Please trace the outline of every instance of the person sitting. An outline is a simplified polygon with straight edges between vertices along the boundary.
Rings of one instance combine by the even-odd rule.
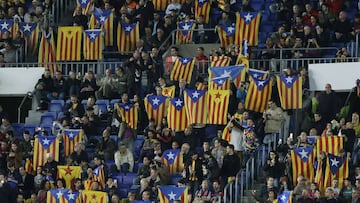
[[[47,95],[48,100],[56,100],[56,99],[60,100],[64,100],[65,96],[65,88],[64,90],[65,84],[65,80],[62,75],[61,71],[56,71],[55,76],[53,80],[53,86],[49,93]]]
[[[110,139],[110,130],[111,129],[107,128],[103,130],[102,137],[97,144],[96,149],[96,153],[101,156],[103,156],[105,160],[110,160],[114,159],[112,158],[116,147],[115,142],[111,137]]]
[[[46,101],[48,93],[52,90],[54,85],[53,81],[51,77],[50,70],[48,69],[46,69],[44,73],[41,77],[36,83],[34,93],[37,105],[37,109],[35,110],[40,110],[45,109]]]
[[[124,173],[133,172],[134,162],[134,158],[132,152],[128,149],[127,149],[126,145],[122,143],[123,144],[120,144],[118,151],[115,152],[114,156],[115,164],[117,168],[117,170]]]

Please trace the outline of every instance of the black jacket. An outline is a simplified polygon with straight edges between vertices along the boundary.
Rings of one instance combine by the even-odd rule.
[[[236,154],[230,155],[229,156],[228,154],[224,156],[223,163],[221,170],[220,175],[221,176],[225,177],[236,176],[237,173],[240,169],[240,159]]]

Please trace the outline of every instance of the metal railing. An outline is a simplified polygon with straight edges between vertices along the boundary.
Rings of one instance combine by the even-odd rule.
[[[244,196],[244,180],[245,179],[241,178],[244,172],[242,169],[236,174],[235,181],[235,200],[237,200],[238,202],[239,198],[241,203],[243,199],[242,197]],[[240,185],[240,189],[239,187]]]
[[[32,95],[32,91],[31,93],[30,91],[26,93],[23,98],[19,106],[18,105],[18,110],[17,108],[18,112],[17,112],[18,114],[18,123],[21,123],[21,110],[27,98],[31,97]]]

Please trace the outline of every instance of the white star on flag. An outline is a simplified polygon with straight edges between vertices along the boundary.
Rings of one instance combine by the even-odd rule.
[[[69,191],[68,196],[70,201],[72,198],[74,201],[75,197],[75,193],[74,195],[73,193]]]
[[[286,196],[284,195],[283,195],[279,198],[283,201],[287,200],[286,199]]]
[[[96,38],[96,34],[93,32],[89,34],[90,38],[91,39],[95,39]]]
[[[74,136],[75,135],[71,132],[69,135],[70,138],[73,138]]]
[[[82,0],[81,3],[83,4],[87,4],[87,0]]]
[[[265,81],[258,81],[258,86],[264,86]]]
[[[331,166],[335,166],[338,167],[339,162],[335,157],[334,159],[330,159],[331,163]]]
[[[105,20],[105,16],[100,16],[100,22],[104,22]]]
[[[169,200],[175,200],[176,194],[174,193],[173,192],[172,190],[170,194],[168,194],[169,198]]]
[[[56,193],[58,199],[60,199],[63,194],[61,191],[58,191],[58,193]]]
[[[27,22],[27,24],[23,26],[24,30],[24,32],[27,31],[31,32],[29,31],[31,31],[31,27]]]
[[[291,85],[293,78],[290,76],[289,75],[286,79],[286,83],[290,83]]]
[[[3,30],[7,30],[10,28],[8,27],[9,25],[5,20],[3,24],[1,24],[1,29]]]
[[[302,159],[307,158],[308,158],[308,152],[306,152],[303,148],[302,151],[299,153]]]
[[[160,100],[157,98],[156,98],[152,100],[152,104],[155,105],[159,105]]]
[[[182,60],[184,61],[182,63],[186,64],[189,60],[186,58]]]
[[[224,82],[225,81],[220,79],[218,82],[218,84],[223,84]]]
[[[46,138],[43,140],[44,145],[49,145],[50,144],[50,140]]]
[[[227,32],[232,33],[234,32],[235,28],[231,26],[227,28]]]
[[[127,110],[131,109],[130,108],[127,104],[124,108]]]
[[[249,13],[245,16],[243,17],[245,17],[245,21],[251,21],[251,20],[253,16]]]
[[[131,30],[131,26],[127,26],[126,28],[125,26],[125,31],[128,32],[132,31]]]
[[[183,101],[179,99],[175,101],[176,106],[182,106]]]
[[[202,3],[206,0],[199,0],[199,3]]]
[[[199,97],[199,93],[196,91],[192,93],[192,98],[198,98]]]
[[[219,77],[224,78],[226,78],[232,76],[230,74],[232,73],[229,71],[224,70],[223,74]]]
[[[254,78],[258,78],[260,76],[256,73],[254,74],[253,75]]]
[[[175,154],[171,152],[170,152],[166,155],[169,161],[170,160],[171,160],[175,158]]]
[[[190,29],[190,25],[186,23],[182,26],[183,31],[184,30],[189,30]]]

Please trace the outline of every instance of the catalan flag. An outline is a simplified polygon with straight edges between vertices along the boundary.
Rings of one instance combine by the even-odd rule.
[[[83,139],[83,131],[80,129],[64,129],[63,137],[63,141],[64,151],[65,156],[70,156],[74,151],[75,144],[81,142]]]
[[[259,112],[264,112],[267,108],[268,101],[271,99],[272,87],[272,82],[270,78],[263,80],[261,80],[253,79],[250,83],[247,95],[245,101],[245,108],[248,110]]]
[[[56,60],[59,61],[80,61],[81,59],[81,46],[82,34],[83,32],[81,26],[60,26],[58,29],[57,49],[56,56]]]
[[[181,154],[180,149],[169,149],[164,151],[162,156],[161,158],[162,162],[167,170],[170,174],[175,174],[183,171],[184,166],[182,152]]]
[[[231,138],[231,132],[229,130],[229,126],[226,126],[223,130],[221,138],[226,141],[229,142],[230,142]]]
[[[82,195],[83,203],[107,203],[108,201],[107,197],[107,193],[105,192],[98,191],[84,190],[83,192],[82,190]]]
[[[247,41],[245,38],[242,43],[241,49],[241,53],[237,55],[239,56],[237,57],[236,61],[236,64],[242,64],[247,68],[249,68],[250,67],[249,62],[248,45]]]
[[[239,65],[243,65],[247,68],[248,68],[250,67],[248,57],[245,56],[241,54],[239,54],[236,60],[236,63],[235,64]]]
[[[178,98],[171,98],[169,104],[167,117],[169,128],[170,128],[175,131],[184,131],[189,125],[188,119],[186,115],[186,111],[184,107],[184,101],[182,98],[176,97]]]
[[[98,29],[95,29],[91,30],[85,30],[84,33],[84,38],[83,49],[84,59],[87,60],[101,60],[103,55],[102,53],[103,47],[103,39],[102,30]]]
[[[35,175],[35,171],[33,167],[32,160],[31,161],[28,157],[25,162],[25,166],[24,167],[25,171],[29,174]]]
[[[188,188],[186,187],[167,186],[166,186],[160,186],[158,189],[158,197],[160,201],[160,203],[172,203],[176,200],[180,200],[181,203],[187,203],[189,202],[188,195]]]
[[[60,178],[64,179],[66,184],[66,188],[71,189],[72,189],[72,184],[73,186],[74,179],[78,178],[82,178],[81,177],[82,170],[80,166],[57,166],[58,172],[57,177]]]
[[[65,197],[64,195],[66,201],[68,202],[66,203],[82,203],[82,200],[80,192],[75,191],[71,191],[69,190],[65,195]]]
[[[181,44],[188,44],[192,41],[193,35],[193,30],[195,27],[195,23],[192,21],[188,21],[190,22],[179,22],[178,25],[178,30],[176,33],[176,44],[180,45]]]
[[[282,109],[301,109],[302,107],[302,77],[296,76],[277,76],[277,84],[281,105]]]
[[[229,46],[234,44],[235,34],[235,26],[233,25],[227,26],[221,25],[223,26],[217,26],[217,30],[218,36],[220,40],[220,43],[222,47],[229,48]]]
[[[175,96],[175,86],[173,85],[168,87],[163,87],[162,90],[162,95],[172,98]]]
[[[18,24],[13,21],[15,20],[0,20],[0,39],[2,39],[3,35],[5,32],[9,32],[9,38],[14,39],[16,38],[16,33],[18,30]]]
[[[104,42],[105,46],[113,46],[114,44],[114,15],[111,9],[106,10],[102,10],[98,8],[96,8],[95,7],[94,12],[89,21],[89,28],[91,29],[95,29],[96,25],[95,27],[96,24],[100,24],[102,29],[104,32]]]
[[[136,42],[140,39],[139,28],[139,24],[137,23],[128,24],[124,22],[119,22],[118,28],[117,31],[117,43],[119,52],[128,52],[133,51],[136,47]]]
[[[227,78],[229,77],[234,83],[238,89],[241,85],[241,81],[245,81],[246,69],[244,65],[233,65],[235,66],[215,67],[210,68],[211,72],[210,74],[209,72],[209,77],[210,81],[209,82],[209,88],[211,89],[215,89],[212,84],[212,80],[215,83],[219,85],[219,83],[223,78]],[[230,84],[228,84],[227,88],[225,89],[230,89]],[[223,87],[225,83],[229,83],[227,80],[223,85],[222,87]],[[221,88],[216,88],[219,89]]]
[[[213,67],[229,66],[231,61],[231,58],[227,56],[210,56],[210,62],[211,62],[210,66]]]
[[[184,96],[184,100],[186,112],[187,117],[190,124],[206,124],[207,122],[207,95],[205,90],[195,90],[185,89]]]
[[[55,75],[55,73],[58,69],[57,65],[56,64],[56,48],[54,39],[54,35],[52,31],[52,30],[47,33],[45,32],[42,33],[40,44],[39,47],[38,58],[38,62],[41,67],[45,67],[51,70],[51,75]]]
[[[97,167],[93,170],[93,180],[99,182],[99,184],[103,190],[105,187],[105,175],[103,165],[101,165]]]
[[[82,8],[82,14],[87,16],[89,12],[89,10],[91,6],[92,5],[91,0],[77,0],[77,6]],[[75,12],[74,13],[75,15]]]
[[[261,18],[261,13],[253,12],[242,12],[236,14],[236,23],[235,40],[235,44],[240,45],[245,38],[248,42],[248,46],[257,46],[258,44],[258,40],[259,26]]]
[[[38,24],[36,23],[29,23],[19,22],[19,27],[24,36],[24,37],[26,41],[26,46],[29,54],[30,52],[33,56],[36,53],[39,39],[39,33],[40,33]]]
[[[154,10],[157,11],[165,11],[167,6],[169,2],[168,0],[152,0],[152,2],[154,5]]]
[[[56,136],[44,136],[38,135],[38,136],[35,140],[34,145],[33,164],[34,170],[37,170],[38,165],[39,166],[43,166],[46,162],[46,155],[47,153],[51,153],[53,158],[55,161],[59,161],[59,138],[58,140]]]
[[[225,125],[227,122],[228,107],[230,96],[230,91],[228,90],[209,90],[208,93],[208,124],[212,124]]]
[[[225,10],[224,9],[226,3],[226,0],[217,0],[218,5],[218,9],[219,7],[221,10]]]
[[[339,136],[322,136],[317,139],[316,148],[317,152],[317,156],[320,157],[320,153],[322,152],[326,152],[332,154],[338,154],[340,149],[343,149],[343,138]]]
[[[145,109],[147,113],[149,119],[153,118],[154,119],[157,126],[160,126],[163,116],[164,118],[167,114],[167,106],[168,106],[167,102],[167,97],[165,96],[161,96],[149,95],[144,99]]]
[[[195,59],[193,58],[183,58],[179,57],[175,60],[170,76],[170,80],[178,81],[181,79],[185,79],[188,84],[189,84],[191,80],[194,67],[195,63]]]
[[[356,83],[357,95],[359,98],[360,96],[360,79],[357,79]]]
[[[265,80],[269,76],[267,71],[264,71],[256,69],[250,69],[252,68],[248,69],[248,74],[252,80],[254,78],[258,80]]]
[[[277,202],[280,203],[292,203],[292,191],[283,191],[282,193],[278,195]]]
[[[65,197],[65,195],[70,191],[67,189],[51,189],[47,192],[47,196],[46,201],[48,203],[64,203],[66,202]]]
[[[204,21],[205,23],[209,23],[210,15],[211,0],[195,0],[195,19],[196,19],[201,15],[205,16],[204,17]]]
[[[340,190],[344,185],[344,179],[348,178],[349,176],[349,159],[346,155],[342,156],[338,156],[328,153],[327,158],[328,156],[327,166],[325,172],[325,179],[324,181],[326,185],[324,186],[329,187],[330,187],[332,182],[332,180],[338,180]]]
[[[119,106],[118,111],[120,114],[123,122],[125,122],[129,127],[133,129],[137,129],[138,123],[138,107],[137,107],[133,104],[123,104],[121,103],[117,106]]]
[[[298,184],[297,183],[297,178],[298,176],[302,176],[308,179],[312,182],[314,181],[314,168],[315,152],[314,148],[310,147],[311,148],[296,148],[291,151],[292,168],[293,178],[294,185]]]
[[[317,162],[315,162],[315,168],[316,170],[314,182],[316,183],[318,187],[321,192],[324,192],[326,188],[326,184],[324,182],[325,178],[325,174],[326,168],[323,168],[323,163],[325,163],[325,165],[327,161],[327,157],[326,159],[322,159],[321,157],[317,157]]]
[[[226,72],[222,73],[220,73],[220,70],[215,70],[218,69],[223,69],[226,67],[212,67],[208,69],[209,79],[208,83],[209,83],[208,89],[211,90],[211,89],[220,90],[230,90],[231,82],[231,80],[230,75],[227,75]]]

